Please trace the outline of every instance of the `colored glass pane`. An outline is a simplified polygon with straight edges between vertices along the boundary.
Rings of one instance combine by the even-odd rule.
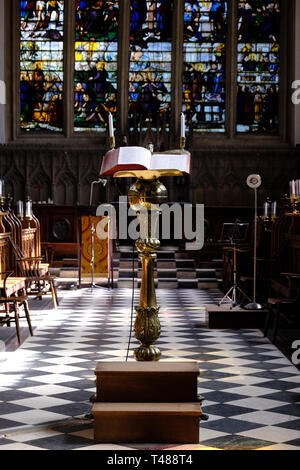
[[[131,12],[130,33],[130,55],[129,78],[129,114],[130,128],[138,124],[144,127],[151,123],[151,127],[156,128],[164,121],[167,128],[170,122],[171,98],[172,41],[172,34],[173,2],[169,0],[159,1],[131,0],[130,5]]]
[[[275,1],[248,0],[239,2],[238,7],[238,83],[237,106],[237,131],[245,133],[278,133],[279,109],[279,86],[280,78],[279,74],[280,10],[280,1]]]
[[[102,131],[106,126],[109,112],[115,115],[117,108],[117,80],[118,42],[119,16],[119,2],[88,0],[90,1],[76,1],[76,14],[75,25],[76,31],[75,54],[74,95],[74,106],[75,132],[90,131]]]
[[[29,132],[37,131],[52,132],[61,132],[63,124],[63,41],[64,19],[64,1],[20,1],[21,20],[20,65],[20,122],[21,130]]]
[[[226,53],[227,11],[227,1],[186,1],[184,5],[184,64],[183,87],[183,110],[187,118],[187,125],[192,124],[194,131],[203,132],[225,132],[225,75]]]

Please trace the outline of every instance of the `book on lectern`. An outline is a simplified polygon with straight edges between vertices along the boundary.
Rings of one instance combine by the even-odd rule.
[[[152,153],[147,149],[143,147],[119,147],[121,148],[111,150],[104,156],[101,169],[101,176],[112,176],[120,171],[143,170],[176,170],[186,174],[190,174],[190,163],[191,157],[189,152],[171,151],[163,153]]]

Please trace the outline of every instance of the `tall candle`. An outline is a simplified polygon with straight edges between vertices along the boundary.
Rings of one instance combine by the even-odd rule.
[[[276,217],[277,213],[277,202],[274,202],[272,205],[272,216],[275,217]]]
[[[184,138],[185,138],[185,117],[184,113],[181,113],[181,137]]]
[[[24,215],[24,208],[23,201],[18,201],[17,205],[18,209],[18,218],[19,218],[23,219]]]
[[[0,197],[4,195],[4,180],[1,179],[0,182]]]
[[[264,205],[264,216],[267,218],[269,215],[269,204],[266,202]]]
[[[109,135],[110,137],[114,137],[114,133],[113,118],[112,114],[109,111],[108,119],[109,117]]]
[[[32,202],[30,201],[28,201],[26,202],[25,217],[31,219],[32,217]]]
[[[294,179],[292,182],[292,195],[296,195],[296,185]]]

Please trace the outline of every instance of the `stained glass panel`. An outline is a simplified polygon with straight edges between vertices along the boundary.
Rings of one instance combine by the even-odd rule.
[[[279,99],[279,89],[280,85],[279,74],[280,10],[280,1],[246,0],[248,1],[239,1],[238,10],[238,84],[237,107],[237,131],[245,133],[278,133]]]
[[[225,75],[226,53],[227,9],[227,1],[200,1],[185,1],[184,6],[184,65],[183,88],[183,111],[186,115],[188,126],[192,121],[193,131],[204,132],[225,132]]]
[[[20,67],[20,101],[21,105],[20,116],[20,121],[21,130],[29,132],[35,131],[56,132],[61,132],[63,124],[63,41],[64,19],[64,1],[20,1],[21,18]]]
[[[131,0],[130,4],[131,12],[130,35],[130,56],[129,79],[129,119],[131,127],[139,123],[143,128],[150,123],[152,128],[156,128],[164,121],[167,128],[170,123],[171,97],[172,40],[173,1],[169,0],[157,1]]]
[[[119,16],[119,1],[97,1],[93,0],[81,1],[76,0],[76,38],[75,49],[74,106],[75,132],[90,131],[100,131],[107,127],[107,113],[111,112],[115,117],[117,106],[117,80],[118,42]]]

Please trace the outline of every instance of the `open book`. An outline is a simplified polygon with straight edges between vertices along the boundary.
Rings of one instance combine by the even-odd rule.
[[[185,174],[190,174],[190,155],[188,152],[184,153],[178,153],[178,151],[163,153],[156,153],[152,154],[149,150],[143,147],[121,147],[117,149],[109,151],[104,157],[101,169],[101,176],[111,176],[120,171],[131,170],[178,170]]]

